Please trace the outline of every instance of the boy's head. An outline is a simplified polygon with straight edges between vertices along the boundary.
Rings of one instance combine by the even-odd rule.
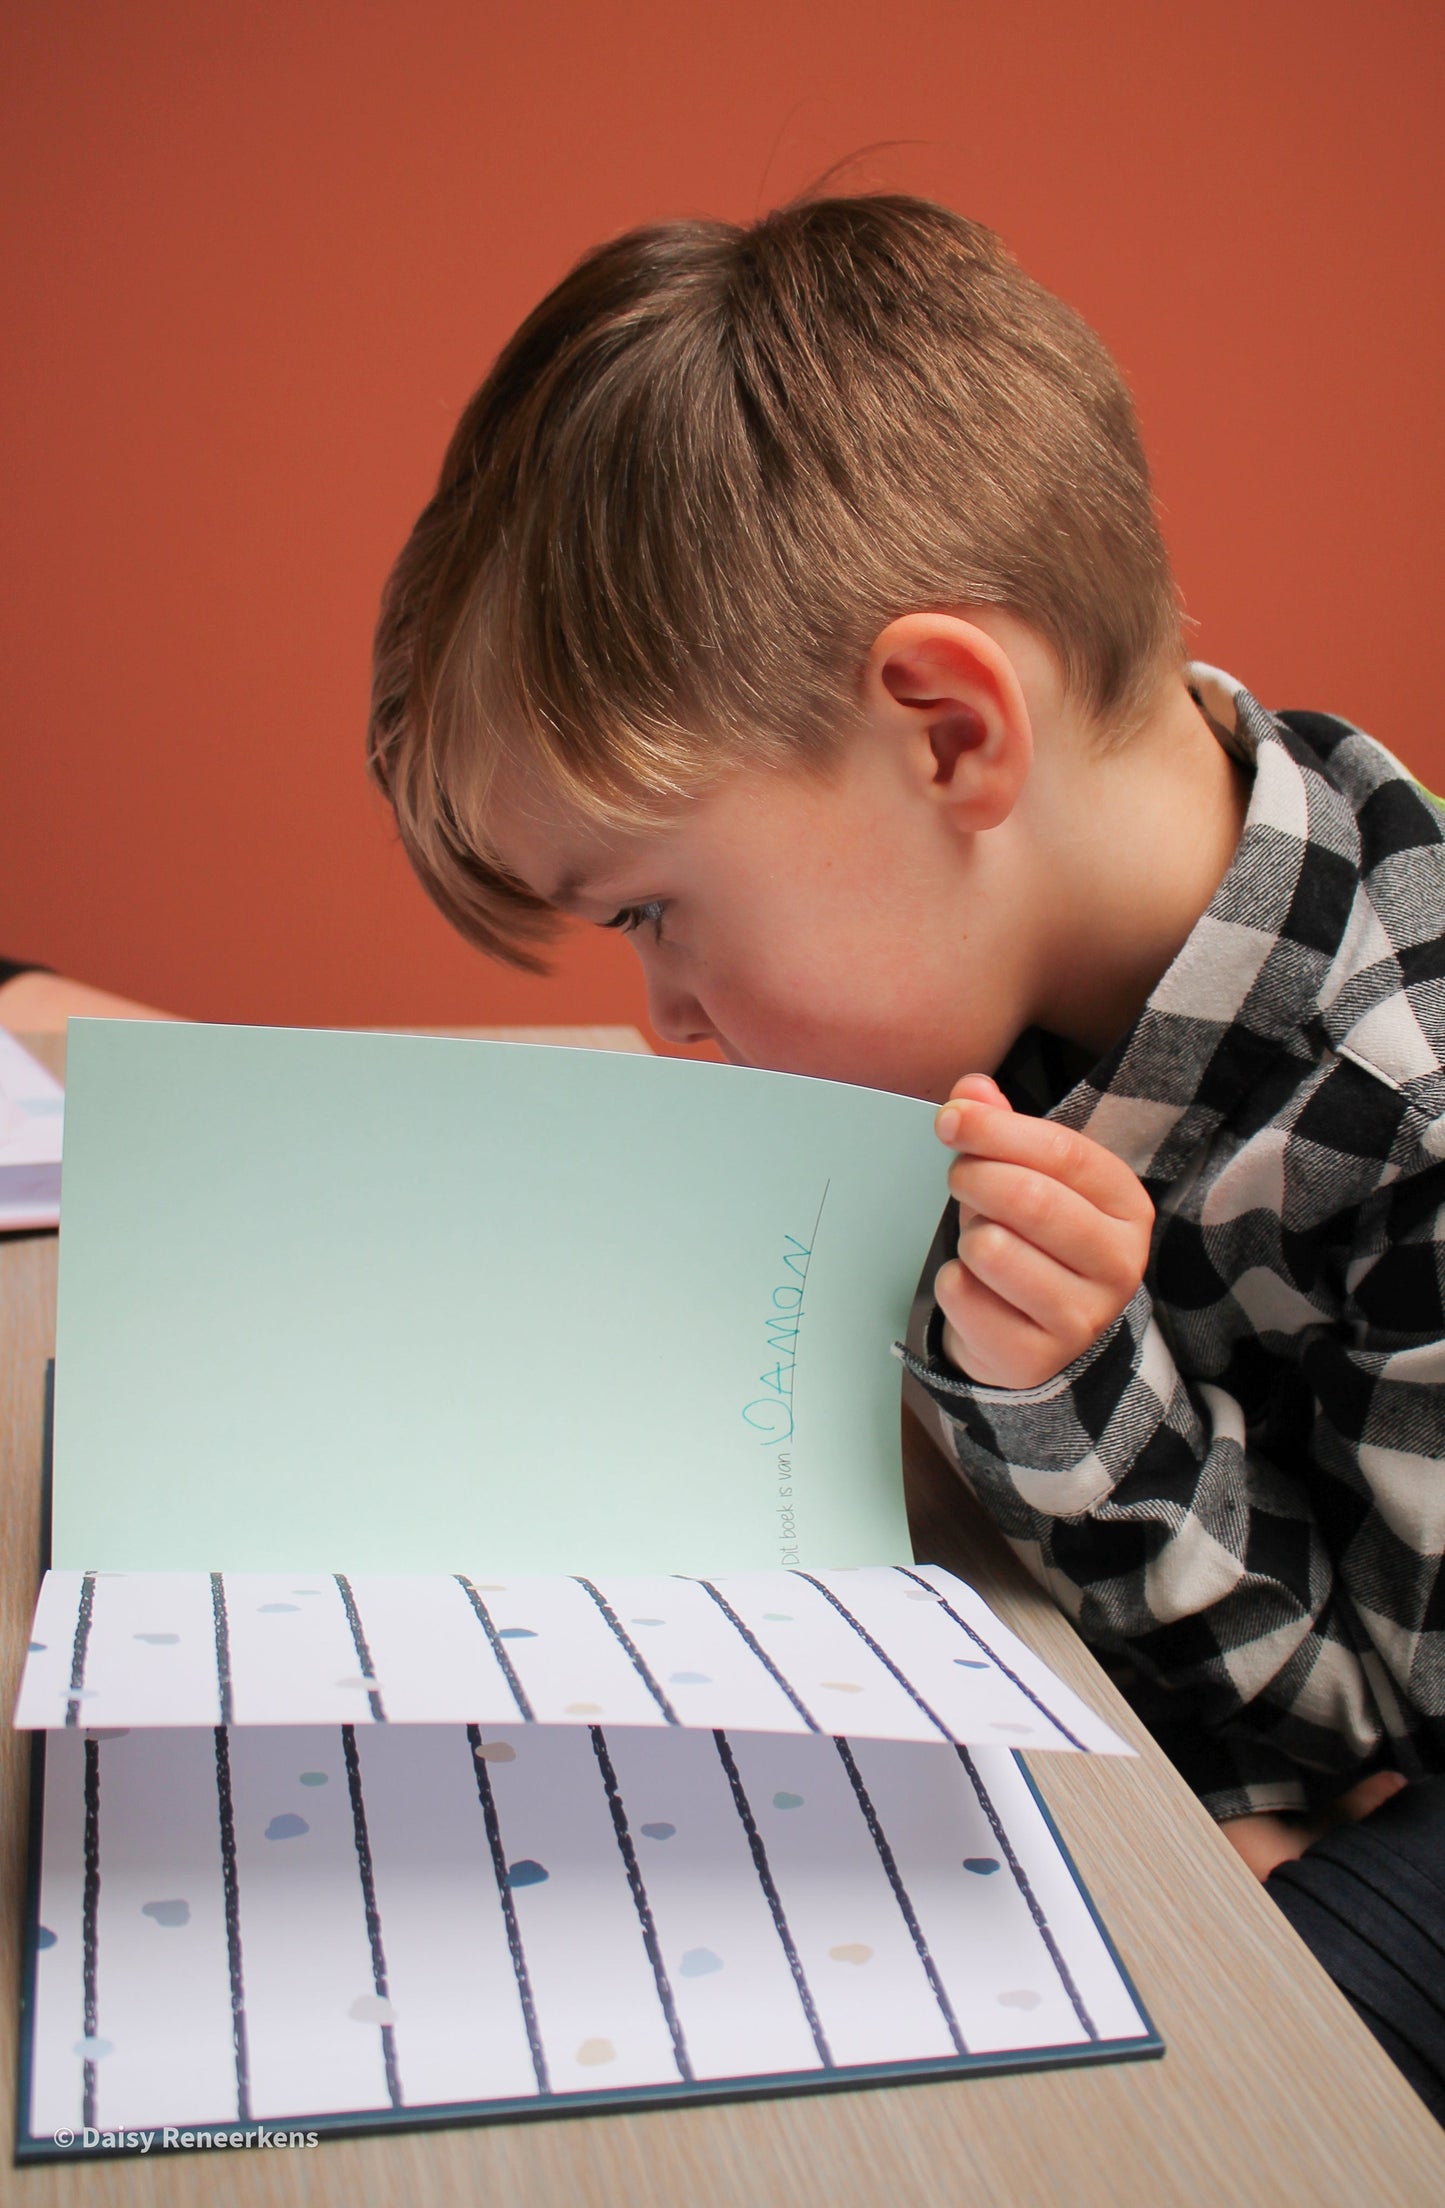
[[[865,712],[865,678],[881,636],[908,615],[976,615],[987,632],[1039,643],[1076,718],[1104,743],[1127,734],[1183,659],[1178,611],[1128,391],[1102,344],[1071,310],[1027,278],[990,232],[936,205],[880,195],[795,204],[748,228],[686,220],[635,231],[590,253],[525,321],[464,413],[427,506],[390,577],[378,628],[370,755],[423,884],[464,934],[495,955],[533,966],[570,865],[547,866],[549,838],[632,855],[651,830],[689,820],[689,800],[782,769],[826,787],[836,776]]]

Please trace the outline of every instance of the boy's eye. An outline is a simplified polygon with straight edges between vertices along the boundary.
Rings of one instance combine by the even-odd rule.
[[[660,933],[660,924],[664,907],[662,901],[654,900],[638,905],[624,907],[608,920],[601,923],[604,927],[629,933],[644,925],[651,925],[656,933]]]

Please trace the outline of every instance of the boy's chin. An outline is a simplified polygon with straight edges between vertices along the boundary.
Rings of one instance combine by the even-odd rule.
[[[950,1092],[953,1080],[916,1067],[859,1060],[769,1062],[765,1069],[917,1098],[941,1104]],[[739,1055],[728,1058],[730,1063],[741,1065],[755,1063]]]
[[[883,1049],[848,1049],[842,1042],[833,1047],[766,1050],[750,1055],[722,1035],[713,1035],[713,1047],[727,1064],[740,1068],[779,1072],[915,1097],[942,1104],[958,1075]]]

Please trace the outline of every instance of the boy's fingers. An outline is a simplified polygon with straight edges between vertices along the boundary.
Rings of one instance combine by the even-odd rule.
[[[981,1385],[1032,1385],[1035,1368],[1039,1378],[1048,1376],[1041,1368],[1049,1361],[1049,1345],[1043,1331],[954,1259],[939,1269],[934,1282],[934,1295],[945,1320],[944,1347],[952,1362]]]
[[[959,1254],[964,1271],[1047,1335],[1060,1347],[1059,1365],[1070,1362],[1082,1346],[1104,1329],[1116,1314],[1117,1300],[1108,1289],[1082,1278],[1008,1229],[989,1219],[977,1219],[960,1235]]]
[[[947,1176],[949,1190],[959,1200],[961,1229],[974,1219],[993,1220],[1085,1280],[1132,1291],[1147,1256],[1147,1225],[1144,1219],[1123,1221],[1062,1182],[1035,1170],[965,1154],[956,1157]]]
[[[1328,1814],[1331,1822],[1363,1820],[1395,1794],[1405,1788],[1407,1781],[1397,1770],[1375,1772],[1357,1783],[1330,1805]]]
[[[1115,1218],[1152,1220],[1153,1206],[1133,1170],[1098,1143],[1058,1123],[961,1099],[942,1107],[934,1123],[941,1138],[960,1153],[1026,1167],[1061,1182]]]

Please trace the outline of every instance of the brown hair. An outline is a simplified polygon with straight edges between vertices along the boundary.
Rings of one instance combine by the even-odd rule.
[[[1179,614],[1129,392],[1102,342],[1071,309],[1026,276],[988,229],[924,200],[875,195],[805,200],[746,228],[698,219],[642,228],[592,250],[524,321],[461,417],[436,488],[386,585],[376,637],[369,757],[421,880],[447,916],[486,951],[531,968],[552,915],[489,856],[484,824],[488,789],[500,768],[513,768],[597,822],[640,825],[732,764],[789,761],[825,770],[858,717],[858,678],[877,632],[903,611],[998,605],[1033,625],[1057,652],[1068,691],[1102,731],[1126,735],[1183,649]]]

